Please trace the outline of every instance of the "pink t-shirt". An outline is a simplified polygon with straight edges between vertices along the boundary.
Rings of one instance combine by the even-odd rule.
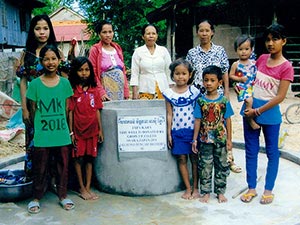
[[[270,54],[262,54],[258,59],[256,63],[257,68],[257,72],[256,79],[254,85],[254,93],[253,97],[263,100],[269,100],[276,96],[279,88],[280,80],[288,80],[292,82],[293,81],[294,73],[293,67],[289,61],[286,61],[279,65],[272,67],[267,66],[267,61],[270,56]]]

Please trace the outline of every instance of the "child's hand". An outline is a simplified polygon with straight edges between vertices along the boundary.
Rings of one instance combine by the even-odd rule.
[[[168,135],[168,148],[171,149],[172,147],[172,136],[170,135]]]
[[[74,134],[72,134],[71,137],[72,142],[73,146],[76,146],[76,140]]]
[[[98,138],[98,142],[101,143],[104,141],[104,137],[102,131],[103,130],[99,130]]]
[[[197,145],[197,141],[193,141],[195,142],[192,142],[192,150],[196,155],[198,152]]]
[[[227,147],[227,151],[232,151],[232,141],[227,139],[226,143]]]
[[[240,78],[240,82],[243,83],[244,83],[249,79],[245,76],[241,77]]]

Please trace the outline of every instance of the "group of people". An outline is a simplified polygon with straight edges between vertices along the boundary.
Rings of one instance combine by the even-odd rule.
[[[273,190],[278,171],[279,161],[279,155],[278,144],[280,125],[282,121],[279,105],[285,98],[290,84],[293,80],[294,74],[292,64],[283,56],[283,48],[287,42],[286,31],[282,25],[275,23],[268,27],[263,36],[268,54],[262,54],[257,60],[253,60],[254,40],[248,35],[242,35],[237,38],[234,44],[234,48],[239,58],[232,66],[228,75],[229,64],[224,48],[213,44],[211,39],[214,34],[214,25],[208,20],[203,20],[198,25],[198,36],[201,44],[188,51],[186,59],[177,59],[170,65],[171,77],[175,85],[162,92],[166,100],[168,133],[168,146],[172,149],[172,153],[177,156],[179,168],[186,189],[181,198],[190,199],[200,198],[201,202],[208,203],[213,187],[219,203],[226,202],[225,192],[230,169],[234,172],[241,172],[241,168],[234,163],[232,151],[232,126],[230,117],[234,114],[229,99],[229,77],[234,83],[234,88],[239,102],[243,101],[244,103],[240,113],[243,118],[246,166],[246,178],[248,185],[248,191],[240,197],[242,202],[249,203],[257,194],[256,190],[257,180],[258,155],[260,147],[259,136],[263,132],[268,161],[267,165],[264,190],[260,200],[260,204],[271,204],[274,198]],[[192,186],[190,182],[187,162],[189,156],[192,166]],[[214,185],[212,185],[212,177],[214,177]],[[197,188],[200,183],[200,192]]]
[[[72,159],[78,180],[80,197],[86,200],[98,200],[98,195],[91,190],[93,159],[97,156],[98,144],[104,141],[101,119],[101,111],[104,101],[130,99],[129,85],[132,87],[132,99],[165,99],[167,112],[167,132],[168,146],[177,159],[179,170],[186,188],[182,198],[187,199],[199,199],[203,202],[208,202],[212,191],[212,174],[214,170],[214,190],[219,202],[225,202],[226,179],[230,171],[241,172],[241,168],[234,163],[232,151],[232,127],[230,117],[234,114],[229,99],[229,78],[236,82],[234,87],[240,101],[245,103],[241,111],[243,117],[246,154],[246,171],[249,190],[240,198],[244,202],[250,202],[256,195],[257,161],[259,146],[259,136],[262,129],[265,137],[268,162],[265,190],[261,199],[262,204],[271,203],[274,196],[272,192],[277,174],[279,161],[278,140],[281,118],[279,103],[284,99],[290,83],[293,79],[293,70],[290,63],[283,56],[282,49],[286,42],[284,28],[278,24],[274,24],[267,28],[265,35],[265,44],[269,54],[261,55],[256,62],[250,59],[254,46],[253,38],[243,35],[237,39],[234,47],[240,59],[231,66],[230,75],[228,71],[230,66],[224,47],[211,43],[214,32],[214,25],[208,20],[201,21],[198,26],[199,45],[189,51],[185,59],[181,58],[171,62],[171,57],[166,48],[157,44],[158,30],[156,26],[148,24],[142,28],[142,37],[146,44],[135,49],[131,65],[131,80],[127,80],[122,48],[113,41],[114,32],[112,24],[107,21],[96,22],[94,29],[100,38],[100,42],[92,46],[87,57],[76,57],[68,64],[57,46],[54,32],[49,16],[39,15],[32,18],[25,49],[22,54],[17,74],[21,79],[20,90],[23,118],[26,129],[26,149],[25,170],[27,178],[33,181],[33,199],[28,205],[28,212],[37,214],[40,210],[40,202],[49,184],[55,186],[60,205],[68,211],[76,207],[73,201],[67,197],[67,186],[70,156]],[[192,186],[190,180],[187,163],[189,158],[192,165]]]

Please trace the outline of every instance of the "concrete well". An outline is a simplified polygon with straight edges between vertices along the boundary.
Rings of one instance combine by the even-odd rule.
[[[182,183],[180,175],[178,171],[176,159],[171,154],[167,147],[166,112],[164,100],[153,100],[149,101],[139,100],[129,101],[117,101],[105,102],[102,112],[102,123],[104,135],[104,142],[98,147],[98,155],[95,161],[95,174],[98,185],[101,190],[109,193],[132,196],[159,195],[179,191]]]

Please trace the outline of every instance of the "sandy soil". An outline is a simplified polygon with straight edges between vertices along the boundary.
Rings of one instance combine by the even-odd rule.
[[[286,99],[282,102],[281,107],[281,111],[283,115],[283,122],[280,130],[286,129],[288,134],[284,142],[283,149],[290,151],[300,152],[300,141],[299,143],[300,135],[300,124],[289,124],[286,120],[284,114],[287,107],[291,104],[295,103],[300,102],[299,98],[294,97],[294,93],[290,92],[287,96]],[[15,154],[19,154],[24,152],[24,131],[9,142],[0,140],[0,158],[11,156]],[[243,138],[242,119],[239,113],[242,103],[238,103],[236,99],[235,93],[231,90],[231,95],[230,97],[232,105],[234,109],[235,114],[232,118],[233,134],[233,141],[243,142]],[[0,129],[4,129],[5,125],[7,121],[0,121]],[[262,140],[263,143],[263,137]]]

